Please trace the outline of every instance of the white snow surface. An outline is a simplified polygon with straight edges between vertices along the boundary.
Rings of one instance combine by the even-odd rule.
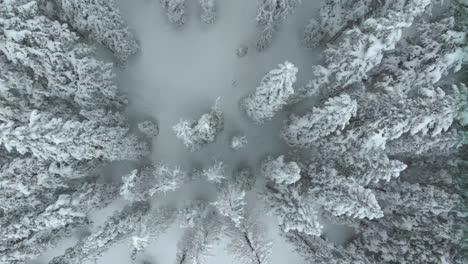
[[[255,125],[245,116],[239,106],[239,100],[254,91],[263,76],[285,60],[289,60],[300,69],[295,89],[306,82],[312,65],[317,62],[317,53],[304,49],[299,42],[300,30],[314,12],[320,3],[304,2],[295,15],[290,17],[275,37],[275,43],[263,53],[256,52],[254,48],[257,30],[254,18],[257,10],[257,2],[250,0],[219,0],[218,19],[215,24],[207,25],[201,22],[198,16],[199,8],[196,1],[187,1],[188,22],[184,27],[176,29],[168,23],[157,1],[136,1],[120,0],[121,9],[131,28],[135,30],[141,46],[141,52],[120,75],[122,89],[128,93],[130,105],[128,111],[131,119],[137,119],[149,115],[158,121],[160,133],[153,143],[153,158],[183,166],[195,162],[210,164],[215,157],[231,164],[246,159],[254,163],[267,154],[273,154],[284,147],[276,128],[280,127],[286,114],[276,116],[274,120],[262,126]],[[221,97],[219,104],[225,115],[225,129],[214,144],[210,144],[201,152],[189,153],[176,137],[171,128],[181,119],[196,119],[208,111],[217,97]],[[252,143],[241,152],[235,154],[230,151],[228,145],[229,139],[237,132],[243,132]],[[236,49],[243,44],[248,45],[251,52],[243,58],[236,57]]]

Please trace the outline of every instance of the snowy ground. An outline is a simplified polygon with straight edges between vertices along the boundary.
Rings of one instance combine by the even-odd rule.
[[[128,113],[132,121],[138,122],[146,118],[156,119],[160,127],[160,133],[153,143],[153,160],[177,164],[187,169],[212,163],[214,159],[223,161],[233,169],[240,164],[244,163],[254,166],[268,154],[275,155],[287,151],[286,147],[279,137],[278,132],[284,115],[263,126],[254,125],[243,115],[238,106],[239,99],[253,91],[267,72],[286,60],[293,62],[299,69],[297,85],[305,83],[310,67],[318,61],[317,52],[305,49],[300,45],[299,38],[300,30],[317,11],[320,1],[306,0],[282,27],[276,36],[272,47],[259,54],[255,49],[256,32],[255,17],[257,0],[218,0],[218,19],[214,25],[203,25],[199,18],[199,11],[195,1],[188,1],[188,9],[189,21],[182,29],[176,30],[168,24],[157,0],[118,0],[122,11],[141,44],[141,53],[131,61],[119,76],[123,91],[128,93],[130,103]],[[181,118],[197,118],[211,107],[217,97],[221,97],[221,107],[225,115],[225,129],[215,142],[199,152],[191,153],[177,140],[171,128]],[[146,251],[162,264],[174,263],[177,242],[181,233],[177,228],[173,228]],[[270,236],[275,239],[272,259],[274,264],[303,264],[302,259],[293,252],[290,247],[279,239],[274,219],[269,218]],[[127,264],[129,261],[127,245],[123,244],[107,252],[99,262],[101,264]],[[188,199],[199,196],[210,198],[212,190],[202,185],[186,186],[176,194],[177,199]],[[249,142],[245,149],[236,152],[229,148],[229,138],[239,132],[245,133]],[[208,263],[231,263],[232,258],[223,252],[223,241],[213,252],[213,256]],[[243,44],[249,47],[248,55],[240,59],[236,55],[236,49]],[[175,199],[169,195],[166,199]]]
[[[264,75],[278,64],[288,60],[295,64],[300,70],[297,83],[303,83],[312,64],[317,61],[315,53],[300,46],[299,39],[300,30],[314,12],[318,1],[306,1],[284,26],[276,37],[272,47],[263,53],[256,52],[254,46],[257,30],[255,24],[256,0],[219,0],[219,10],[218,19],[214,25],[203,25],[198,17],[197,1],[188,1],[189,20],[186,26],[178,30],[167,24],[158,1],[136,1],[120,0],[122,9],[130,25],[134,29],[141,44],[141,54],[131,62],[121,77],[123,89],[128,92],[130,103],[129,112],[136,120],[149,116],[158,120],[162,132],[154,143],[154,158],[178,164],[185,164],[196,162],[205,162],[215,157],[234,164],[243,158],[255,162],[265,154],[277,152],[282,146],[277,131],[280,122],[273,122],[264,126],[255,126],[244,117],[238,107],[239,99],[254,90]],[[197,118],[211,107],[217,97],[221,97],[221,106],[226,118],[225,131],[216,142],[200,152],[190,154],[176,138],[171,127],[181,118]],[[250,143],[244,152],[233,153],[228,147],[228,138],[238,131],[245,132]],[[249,54],[243,58],[238,58],[234,52],[242,44],[249,45]]]

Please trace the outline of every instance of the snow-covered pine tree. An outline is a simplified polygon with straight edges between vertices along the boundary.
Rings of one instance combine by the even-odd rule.
[[[357,240],[353,241],[351,248],[360,254],[366,254],[375,261],[381,263],[462,263],[463,256],[461,252],[462,248],[460,244],[463,236],[462,225],[451,211],[454,205],[454,195],[450,195],[442,190],[430,185],[424,186],[402,182],[394,182],[385,186],[377,195],[379,200],[385,201],[386,206],[382,207],[387,217],[373,221],[364,221],[359,229],[360,235]]]
[[[464,59],[467,55],[465,50],[466,37],[464,33],[457,30],[455,20],[453,16],[438,18],[433,21],[419,21],[414,24],[415,32],[407,40],[407,45],[399,44],[395,50],[387,52],[380,65],[370,72],[369,76],[372,81],[374,90],[382,91],[397,98],[411,97],[417,94],[424,96],[432,96],[433,92],[433,85],[440,81],[441,78],[452,72],[456,72],[460,70]],[[449,15],[450,11],[442,11]]]
[[[206,168],[200,171],[197,171],[193,174],[197,177],[208,181],[209,182],[216,184],[220,184],[225,182],[226,176],[226,165],[221,161],[215,161],[213,164]]]
[[[54,159],[60,161],[73,160],[90,160],[96,158],[101,158],[105,160],[120,160],[135,159],[147,151],[147,147],[138,141],[136,137],[128,134],[128,128],[125,119],[118,112],[112,113],[103,109],[85,110],[76,113],[74,109],[67,106],[67,101],[54,97],[48,92],[37,87],[35,81],[28,76],[26,71],[13,70],[13,66],[21,69],[21,66],[15,66],[7,61],[2,60],[3,56],[0,56],[0,62],[7,67],[0,69],[0,75],[4,79],[2,92],[0,94],[0,101],[4,107],[0,110],[0,144],[4,145],[9,152],[15,150],[21,154],[31,153],[35,156],[42,159]],[[57,104],[48,105],[51,100],[57,100]]]
[[[166,14],[167,20],[172,24],[177,27],[181,27],[182,26],[187,22],[186,7],[186,0],[159,0],[159,1],[163,8]]]
[[[302,233],[298,231],[282,232],[281,235],[293,246],[295,251],[300,255],[309,263],[346,264],[370,264],[371,262],[363,255],[356,254],[354,251],[349,252],[345,249],[343,247],[334,245],[331,241],[326,240],[323,236],[313,236]]]
[[[460,148],[468,142],[468,131],[458,130],[454,128],[450,128],[450,130],[445,133],[440,134],[436,136],[424,135],[417,134],[415,135],[405,134],[401,137],[386,144],[385,151],[388,155],[408,156],[419,155],[425,156],[438,155],[450,155],[460,150]]]
[[[259,222],[259,215],[252,216],[252,213],[245,208],[247,204],[245,198],[246,192],[250,191],[253,183],[249,183],[250,179],[239,179],[239,177],[252,177],[251,172],[244,169],[234,172],[235,175],[233,179],[226,179],[224,178],[220,181],[215,181],[218,192],[218,196],[215,202],[210,204],[216,209],[219,214],[220,219],[223,223],[223,231],[231,241],[225,249],[234,256],[240,263],[261,264],[271,263],[270,256],[272,248],[272,242],[266,237],[266,232]]]
[[[72,97],[73,103],[81,107],[95,108],[99,106],[118,106],[124,103],[123,98],[117,95],[117,89],[112,71],[112,65],[93,58],[91,47],[79,42],[78,36],[70,30],[68,26],[57,21],[52,20],[41,14],[37,2],[28,0],[21,0],[17,1],[5,0],[0,7],[1,26],[0,37],[0,54],[4,54],[14,65],[25,67],[28,71],[34,73],[31,77],[46,89],[50,95],[67,100]]]
[[[398,0],[399,1],[387,0],[326,0],[322,5],[319,12],[319,17],[316,19],[311,19],[305,27],[303,34],[303,41],[306,47],[313,48],[320,44],[333,43],[342,36],[344,32],[360,25],[367,19],[383,16],[390,12],[400,12],[407,8],[411,7],[411,2]]]
[[[375,8],[381,6],[384,1],[374,0],[326,0],[320,8],[318,19],[311,19],[305,27],[303,34],[303,42],[306,47],[310,48],[314,48],[320,44],[332,42],[341,35],[342,32],[360,24],[365,19],[371,16],[376,11]]]
[[[312,111],[302,116],[291,115],[281,133],[283,138],[289,145],[297,147],[307,147],[313,144],[320,139],[329,135],[337,131],[343,130],[345,126],[349,123],[349,120],[357,114],[357,102],[346,94],[342,94],[342,95],[331,98],[326,101],[323,108],[316,108],[314,107]]]
[[[123,176],[122,179],[123,183],[120,189],[120,194],[125,200],[132,201],[143,201],[147,199],[149,195],[148,190],[149,186],[148,185],[151,179],[149,173],[144,173],[148,171],[144,170],[145,169],[139,170],[135,169],[128,174]]]
[[[275,159],[271,158],[271,157],[264,161],[261,166],[261,172],[264,177],[271,180],[277,184],[284,184],[288,185],[297,182],[301,177],[301,170],[298,164],[294,161],[286,162],[284,160],[284,156],[282,155]]]
[[[313,174],[319,172],[335,170],[342,177],[351,178],[358,184],[362,186],[374,185],[380,182],[388,182],[395,178],[399,177],[401,172],[407,168],[407,165],[403,162],[399,160],[390,158],[382,151],[370,151],[363,149],[350,148],[344,153],[337,153],[333,151],[329,152],[325,149],[321,150],[319,156],[314,157],[310,160],[309,173]]]
[[[29,119],[26,123],[21,123],[14,120],[3,121],[0,125],[0,144],[4,145],[8,151],[15,150],[21,154],[30,153],[35,156],[42,159],[52,159],[60,161],[102,159],[110,161],[121,160],[131,160],[136,159],[147,151],[147,147],[134,136],[128,134],[128,128],[115,126],[105,126],[95,121],[79,121],[75,118],[71,120],[64,120],[56,117],[51,113],[34,110],[29,115]]]
[[[165,193],[168,191],[173,191],[179,188],[182,184],[186,183],[189,179],[188,174],[184,170],[177,166],[171,168],[167,165],[163,164],[156,164],[152,173],[154,176],[154,184],[150,187],[149,193],[151,196],[157,193]]]
[[[394,115],[391,117],[386,115],[382,115],[382,119],[377,122],[371,122],[368,124],[382,131],[381,135],[388,140],[398,139],[404,133],[416,134],[436,136],[448,130],[457,117],[460,105],[460,98],[456,98],[451,95],[446,95],[440,91],[440,95],[433,98],[419,98],[403,100],[395,104],[389,109],[383,110]],[[383,122],[388,122],[384,126]]]
[[[227,251],[234,256],[239,263],[252,264],[267,264],[271,263],[271,256],[273,243],[267,236],[266,231],[263,224],[259,222],[258,215],[254,215],[246,212],[242,223],[238,226],[228,223],[226,226],[226,233],[230,240],[230,241],[226,248]]]
[[[237,185],[238,186],[243,190],[247,191],[251,191],[253,188],[256,182],[256,175],[255,175],[250,167],[243,165],[240,166],[233,171],[233,184]]]
[[[202,200],[193,200],[188,202],[184,202],[179,211],[177,218],[178,223],[181,228],[192,228],[200,222],[205,214],[209,207],[207,202]]]
[[[304,27],[302,34],[302,43],[306,48],[310,48],[311,49],[316,47],[320,45],[323,40],[325,33],[321,26],[322,26],[316,19],[312,18],[308,22]]]
[[[366,20],[358,27],[346,31],[339,43],[337,45],[329,46],[325,52],[326,60],[325,65],[313,66],[312,79],[308,86],[312,92],[318,90],[322,93],[323,98],[336,95],[347,89],[350,85],[361,82],[367,79],[368,72],[381,62],[383,57],[384,52],[394,49],[397,43],[402,37],[402,30],[411,26],[415,18],[424,12],[426,7],[432,2],[429,0],[410,0],[402,10],[389,10],[379,18],[370,18]]]
[[[0,53],[0,104],[2,107],[0,110],[0,120],[3,122],[12,122],[27,123],[30,117],[30,113],[39,109],[45,109],[51,114],[68,118],[73,115],[73,110],[62,104],[67,102],[55,97],[49,93],[32,78],[29,75],[27,69],[19,65],[15,65],[8,61],[6,57]],[[48,101],[56,99],[60,103],[46,106]]]
[[[79,114],[80,118],[84,118],[84,120],[92,121],[97,122],[103,125],[107,126],[111,126],[128,127],[128,121],[129,121],[121,110],[108,110],[104,108],[98,108],[94,109],[81,109],[78,114]]]
[[[131,55],[135,54],[138,50],[139,46],[135,38],[126,24],[116,5],[115,0],[55,0],[51,1],[43,0],[39,0],[46,10],[51,13],[52,17],[57,16],[59,20],[66,22],[75,30],[108,48],[115,56],[120,63],[126,62]]]
[[[314,206],[310,201],[306,201],[304,195],[298,191],[298,186],[278,185],[271,182],[266,185],[264,192],[260,194],[270,212],[274,214],[278,220],[281,231],[288,232],[295,230],[306,234],[318,236],[322,233],[323,225],[319,222],[318,213]]]
[[[288,99],[294,94],[294,90],[293,85],[296,81],[296,76],[298,69],[290,62],[287,61],[282,64],[279,64],[277,69],[272,70],[262,78],[260,86],[256,88],[255,92],[242,100],[241,105],[250,119],[259,124],[261,124],[272,119],[277,112],[283,109],[284,106],[288,103]]]
[[[156,163],[156,164],[147,166],[134,170],[129,174],[123,177],[123,184],[120,190],[120,194],[127,200],[132,201],[143,201],[155,195],[160,193],[164,194],[169,191],[173,191],[179,188],[183,184],[189,180],[188,174],[179,167],[172,168],[165,164],[161,163]]]
[[[118,191],[118,185],[97,183],[98,176],[97,172],[93,172],[92,164],[80,162],[66,163],[40,160],[31,156],[10,155],[9,159],[0,164],[0,210],[3,214],[0,218],[0,256],[0,261],[7,263],[22,263],[36,257],[49,247],[54,246],[62,237],[69,236],[75,227],[89,223],[88,215],[90,211],[104,207],[116,198]]]
[[[382,1],[389,10],[378,15],[386,19],[373,18],[362,23],[359,31],[351,30],[345,34],[341,40],[354,44],[370,36],[367,40],[373,40],[377,46],[368,45],[352,54],[364,54],[368,51],[374,52],[362,61],[346,58],[345,49],[332,53],[333,57],[327,59],[327,63],[337,58],[339,74],[331,73],[324,68],[316,67],[316,73],[323,77],[323,86],[311,85],[315,90],[336,85],[337,89],[323,94],[323,98],[340,93],[345,89],[349,89],[349,95],[359,106],[348,126],[338,133],[316,138],[314,158],[307,177],[302,177],[294,186],[305,204],[315,204],[315,210],[320,208],[324,210],[322,214],[340,218],[347,217],[362,219],[351,223],[363,232],[356,241],[360,248],[347,250],[332,247],[337,251],[329,251],[329,245],[314,248],[303,233],[292,229],[283,234],[297,233],[293,238],[310,262],[319,262],[336,263],[456,263],[464,258],[459,245],[461,237],[459,231],[463,226],[458,209],[454,211],[454,200],[458,195],[449,195],[446,190],[455,191],[446,185],[451,179],[446,172],[435,172],[445,184],[442,191],[433,186],[427,186],[429,182],[442,183],[435,177],[425,180],[418,175],[419,169],[411,170],[412,161],[417,155],[435,148],[446,149],[464,146],[465,118],[460,112],[466,110],[466,96],[462,93],[453,93],[446,87],[438,88],[437,83],[450,72],[459,70],[463,56],[464,35],[456,32],[450,18],[434,19],[431,23],[417,22],[414,28],[420,28],[405,42],[399,43],[401,28],[408,27],[417,15],[423,12],[429,1]],[[388,22],[388,32],[381,30],[375,35],[366,25],[369,21],[373,23],[377,21]],[[426,186],[413,185],[407,188],[405,183],[388,181],[396,176],[408,181],[414,176]],[[390,154],[405,155],[405,164],[386,155],[385,150]],[[351,37],[357,32],[364,34],[356,39]],[[402,151],[405,144],[409,144],[406,154]],[[388,55],[381,66],[378,66],[384,56]],[[432,152],[432,157],[445,154]],[[351,68],[357,65],[358,74]],[[423,147],[425,141],[431,144]],[[409,172],[403,171],[409,165]],[[388,52],[396,47],[396,51]],[[396,21],[402,22],[395,26]]]
[[[315,204],[307,200],[304,190],[308,187],[301,177],[301,169],[297,163],[292,161],[285,163],[283,155],[274,160],[270,159],[261,165],[262,174],[266,177],[267,181],[263,191],[259,194],[265,204],[268,211],[274,215],[278,220],[280,228],[283,232],[289,232],[295,230],[299,232],[311,235],[320,236],[322,231],[323,226],[319,221],[317,208]]]
[[[177,216],[176,210],[168,206],[160,206],[154,209],[153,209],[146,215],[143,218],[138,224],[137,222],[137,227],[131,238],[129,242],[132,246],[130,258],[135,264],[139,254],[145,250],[149,244],[157,240],[159,236],[163,234],[173,223]]]
[[[127,121],[120,112],[125,101],[124,97],[118,95],[112,72],[112,65],[95,59],[91,48],[65,24],[56,20],[54,16],[45,16],[37,1],[25,0],[5,0],[0,3],[0,149],[0,183],[1,219],[0,262],[9,264],[26,263],[65,237],[70,237],[74,228],[89,224],[88,212],[104,207],[117,197],[119,186],[102,183],[101,167],[110,161],[135,159],[145,154],[147,148],[128,132]]]
[[[462,151],[446,156],[443,152],[441,156],[436,154],[429,156],[420,155],[409,157],[407,162],[409,166],[406,170],[402,172],[400,179],[403,181],[416,184],[436,186],[438,188],[440,188],[448,193],[452,193],[462,195],[463,190],[468,183],[464,179],[464,171],[467,167],[465,153]]]
[[[345,131],[339,134],[333,134],[314,143],[314,145],[330,152],[343,153],[350,149],[381,150],[385,149],[386,143],[401,137],[406,133],[410,135],[428,135],[434,137],[448,130],[453,123],[459,118],[464,98],[445,93],[440,89],[435,89],[437,92],[437,96],[426,98],[417,97],[398,100],[393,100],[390,96],[379,93],[363,93],[360,95],[362,100],[355,122],[351,122]]]
[[[199,150],[207,144],[214,142],[216,140],[216,136],[224,129],[224,119],[223,114],[219,107],[219,97],[215,103],[210,112],[204,114],[197,120],[185,120],[181,119],[173,128],[177,138],[192,152]]]
[[[295,8],[300,4],[302,0],[258,0],[258,9],[256,19],[258,26],[260,30],[258,39],[256,45],[257,51],[262,51],[269,47],[273,39],[274,35],[278,30],[280,26],[287,17],[294,12]]]
[[[466,2],[466,0],[456,0],[452,2],[452,7],[454,7],[452,10],[455,18],[457,22],[457,30],[458,30],[465,33],[468,28],[468,21],[467,17],[468,11],[468,6]]]
[[[335,165],[345,177],[350,177],[356,180],[360,185],[365,186],[378,183],[382,181],[388,182],[393,179],[399,177],[401,172],[407,168],[407,165],[398,160],[392,160],[385,154],[379,151],[374,151],[370,152],[364,151],[350,151],[338,157],[337,156]]]
[[[206,258],[208,258],[210,251],[215,244],[220,240],[220,233],[222,230],[222,222],[220,221],[220,217],[215,211],[207,210],[198,222],[192,228],[188,228],[179,240],[175,264],[191,264],[206,263]]]
[[[386,202],[383,211],[393,216],[399,215],[405,217],[411,217],[415,215],[422,216],[428,216],[444,214],[450,212],[453,208],[455,203],[456,195],[453,196],[442,189],[429,184],[410,183],[405,181],[396,180],[384,185],[383,184],[382,189],[376,189],[377,199]],[[382,219],[382,222],[388,221],[390,219]]]
[[[218,211],[220,215],[225,217],[228,221],[232,221],[235,226],[237,227],[241,226],[244,220],[244,206],[246,205],[245,198],[245,191],[240,189],[237,185],[227,183],[223,186],[220,187],[220,189],[217,200],[212,204]]]
[[[67,249],[64,254],[53,258],[48,264],[62,264],[83,263],[84,261],[97,259],[100,255],[114,244],[130,237],[137,229],[138,225],[150,211],[149,204],[146,202],[136,202],[125,207],[119,212],[117,212],[104,223],[98,230],[79,242],[75,245]]]
[[[172,224],[175,216],[175,211],[167,207],[161,207],[154,209],[150,209],[148,202],[136,202],[123,208],[121,211],[116,213],[103,224],[98,230],[82,240],[72,247],[68,248],[63,255],[55,257],[48,263],[57,263],[81,263],[84,261],[95,260],[101,256],[101,254],[117,243],[126,240],[132,245],[131,250],[131,258],[134,262],[138,254],[145,249],[148,244],[154,240]]]
[[[371,219],[380,218],[384,216],[380,206],[373,192],[369,189],[364,188],[354,178],[347,178],[341,175],[333,168],[322,168],[318,170],[311,165],[308,172],[311,179],[311,183],[304,196],[305,203],[309,203],[313,202],[328,212],[335,216],[345,216],[360,219],[366,218]]]
[[[199,0],[199,3],[201,8],[201,12],[200,17],[203,22],[207,24],[211,24],[214,23],[217,17],[217,0]]]

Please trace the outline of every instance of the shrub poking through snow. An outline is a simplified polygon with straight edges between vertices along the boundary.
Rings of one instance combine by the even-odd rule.
[[[140,122],[138,125],[138,129],[146,136],[150,138],[152,138],[156,137],[159,133],[159,129],[157,124],[151,121],[147,120],[146,121]]]
[[[248,53],[248,46],[247,46],[243,44],[241,45],[237,48],[236,53],[237,57],[240,58],[245,57]]]
[[[230,143],[230,147],[235,150],[237,150],[241,149],[245,147],[247,143],[247,139],[245,135],[237,135],[233,137],[232,138]]]
[[[173,128],[174,132],[175,132],[178,139],[192,152],[197,151],[207,144],[215,141],[216,137],[223,129],[224,125],[224,121],[223,114],[219,108],[219,97],[215,103],[210,112],[204,114],[197,120],[180,120]]]

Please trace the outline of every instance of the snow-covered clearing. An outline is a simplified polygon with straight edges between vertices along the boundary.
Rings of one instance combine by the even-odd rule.
[[[255,19],[257,1],[248,0],[218,0],[218,19],[211,25],[203,24],[199,17],[199,11],[195,1],[188,1],[188,23],[179,30],[168,24],[158,1],[137,1],[119,0],[120,7],[130,26],[135,31],[141,46],[141,53],[134,58],[119,76],[122,88],[129,96],[128,114],[135,123],[146,118],[157,120],[160,130],[159,136],[153,142],[152,160],[178,164],[187,169],[210,164],[215,160],[223,160],[232,170],[241,164],[256,165],[269,154],[274,155],[284,152],[286,146],[280,138],[278,131],[286,114],[280,114],[271,122],[260,126],[247,119],[239,108],[239,100],[254,90],[259,84],[261,79],[268,71],[287,60],[293,63],[299,68],[297,85],[303,84],[307,79],[308,71],[312,65],[318,61],[317,52],[304,49],[299,42],[300,31],[310,17],[317,12],[319,1],[305,1],[293,16],[288,19],[276,36],[271,47],[260,54],[255,49],[257,31]],[[225,123],[224,132],[218,136],[216,142],[197,152],[191,153],[185,147],[175,136],[171,127],[182,118],[196,118],[209,110],[217,97],[221,97],[220,105],[225,115]],[[154,255],[162,263],[170,263],[174,261],[176,246],[180,230],[173,228],[146,251],[150,255]],[[271,236],[276,238],[272,259],[277,263],[302,263],[302,259],[291,252],[291,248],[280,241],[274,220],[268,219]],[[178,199],[196,196],[208,197],[211,190],[203,185],[187,186],[175,194]],[[125,244],[108,252],[103,258],[101,263],[126,264],[128,259],[124,252]],[[245,148],[235,151],[229,147],[229,140],[238,133],[245,134],[249,143]],[[223,252],[223,244],[213,250],[214,255],[208,263],[230,263],[231,258]],[[248,45],[248,54],[243,58],[236,57],[236,50],[242,45]],[[172,194],[164,199],[171,199]]]

